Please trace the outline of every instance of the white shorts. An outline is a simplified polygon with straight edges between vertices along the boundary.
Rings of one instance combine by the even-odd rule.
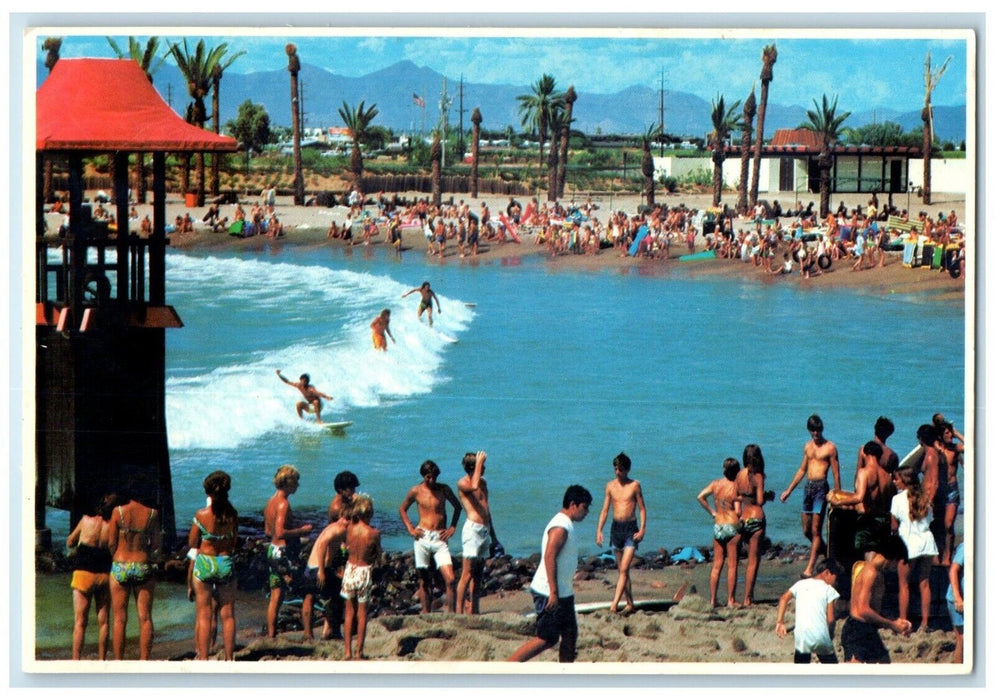
[[[430,560],[434,559],[436,567],[451,566],[452,561],[447,542],[442,541],[440,531],[426,531],[423,536],[414,540],[414,552],[415,566],[419,569],[428,567]]]
[[[491,543],[490,532],[486,525],[466,520],[463,527],[462,534],[462,552],[464,557],[469,558],[485,557],[489,555],[489,548]]]
[[[354,598],[360,603],[365,603],[369,601],[373,586],[371,566],[356,566],[351,563],[347,562],[343,575],[340,596],[347,601]]]

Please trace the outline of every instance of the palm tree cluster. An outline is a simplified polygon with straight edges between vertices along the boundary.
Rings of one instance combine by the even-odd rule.
[[[182,48],[177,44],[170,44],[169,52],[187,83],[187,91],[192,101],[188,106],[186,112],[186,121],[203,129],[208,119],[205,101],[207,96],[213,92],[215,97],[213,104],[215,129],[219,128],[218,103],[218,93],[223,73],[244,51],[228,56],[228,45],[224,43],[209,50],[201,39],[192,52],[184,38]],[[197,170],[197,206],[204,206],[205,180],[205,164],[203,154],[199,152],[196,156]],[[181,186],[184,192],[189,189],[189,173],[185,166],[181,171]]]
[[[548,184],[548,199],[555,201],[563,195],[565,183],[569,143],[570,128],[573,121],[573,106],[577,99],[577,95],[572,85],[564,92],[557,92],[555,77],[545,73],[532,85],[532,92],[517,96],[522,126],[531,133],[538,134],[539,150],[538,164],[541,172],[543,168],[543,156],[545,144],[548,138],[550,142]]]

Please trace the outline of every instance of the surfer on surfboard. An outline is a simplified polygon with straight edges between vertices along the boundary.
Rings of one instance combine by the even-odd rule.
[[[416,292],[420,293],[421,297],[417,313],[417,317],[419,322],[424,311],[428,311],[428,320],[430,327],[433,325],[432,304],[434,299],[438,311],[441,315],[441,306],[437,296],[430,286],[430,282],[426,281],[418,288],[412,289],[402,295],[402,298]]]
[[[321,415],[322,403],[321,399],[333,400],[332,396],[323,393],[314,386],[310,384],[310,376],[306,373],[301,375],[298,382],[292,382],[283,376],[280,369],[276,369],[276,374],[281,381],[298,389],[304,397],[305,401],[299,401],[296,405],[296,410],[299,417],[303,419],[303,412],[314,413],[318,424],[322,424]]]

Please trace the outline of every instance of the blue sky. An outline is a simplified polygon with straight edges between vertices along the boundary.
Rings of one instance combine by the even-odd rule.
[[[778,49],[770,100],[810,108],[815,97],[838,94],[840,107],[852,111],[886,107],[906,111],[922,107],[925,56],[930,52],[935,71],[949,55],[950,62],[933,95],[933,105],[962,105],[968,101],[970,48],[966,32],[931,30],[740,30],[662,30],[651,36],[650,30],[588,29],[548,30],[531,31],[495,28],[471,31],[456,29],[338,29],[335,35],[322,29],[270,30],[227,29],[215,26],[204,32],[188,29],[161,29],[153,33],[179,41],[186,33],[191,45],[202,36],[210,47],[225,42],[234,50],[246,50],[229,71],[243,73],[286,68],[285,44],[293,40],[303,61],[354,78],[407,59],[453,78],[476,83],[531,84],[544,72],[552,74],[560,85],[573,84],[581,92],[610,93],[637,83],[658,89],[662,70],[666,89],[690,92],[710,101],[718,92],[730,99],[743,99],[760,73],[762,47],[774,41]],[[104,36],[113,32],[76,27],[77,33],[63,31],[62,57],[114,56]],[[129,33],[145,38],[149,27],[137,27],[118,35],[125,46]],[[47,34],[37,36],[38,47]]]

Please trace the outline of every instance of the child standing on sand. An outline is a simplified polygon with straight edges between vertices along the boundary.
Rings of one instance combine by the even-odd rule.
[[[735,592],[737,580],[738,548],[741,538],[741,497],[738,493],[735,481],[740,469],[739,461],[730,457],[723,461],[723,478],[714,480],[702,490],[697,499],[700,504],[714,519],[713,535],[714,545],[714,557],[710,580],[711,606],[717,608],[717,590],[722,568],[727,564],[727,606],[732,607],[741,607],[735,600]],[[714,504],[714,509],[708,505],[707,498],[711,494]]]
[[[603,530],[610,507],[613,513],[610,538],[619,570],[619,579],[610,610],[613,614],[618,612],[617,608],[623,594],[626,598],[625,614],[631,614],[634,610],[631,581],[629,572],[638,544],[644,539],[647,515],[640,483],[628,477],[631,466],[631,459],[624,453],[620,453],[613,460],[615,478],[606,484],[604,504],[600,514],[596,535],[596,544],[600,547],[603,543]],[[636,513],[637,507],[640,515],[639,523],[637,527]]]
[[[370,525],[373,513],[373,503],[369,496],[360,493],[353,500],[350,523],[347,529],[345,543],[349,554],[343,578],[341,595],[345,602],[344,637],[345,650],[344,659],[349,660],[354,658],[352,653],[353,621],[357,621],[357,640],[356,659],[366,659],[363,650],[365,641],[368,605],[373,586],[372,575],[372,567],[379,559],[381,552],[381,540],[380,531]]]
[[[814,576],[797,581],[780,597],[775,630],[780,639],[787,636],[784,620],[786,609],[793,597],[796,601],[794,636],[795,645],[794,664],[809,664],[812,656],[814,652],[821,664],[838,664],[829,627],[835,622],[834,602],[841,597],[835,588],[836,579],[846,570],[834,559],[826,559],[816,564]]]

